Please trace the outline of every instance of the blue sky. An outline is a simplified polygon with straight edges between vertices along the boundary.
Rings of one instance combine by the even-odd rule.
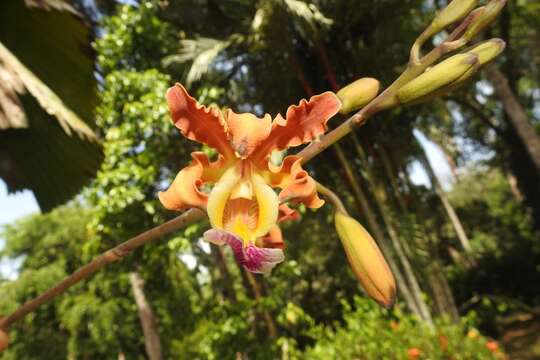
[[[39,208],[34,196],[31,192],[27,190],[10,195],[7,194],[7,185],[0,179],[0,227],[6,224],[12,223],[18,219],[39,211]],[[16,263],[4,261],[0,261],[0,275],[4,277],[13,278],[16,276]],[[4,240],[0,237],[0,250],[3,246]]]

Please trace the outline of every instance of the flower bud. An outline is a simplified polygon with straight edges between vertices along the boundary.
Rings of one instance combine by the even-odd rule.
[[[9,343],[9,338],[7,333],[2,329],[0,329],[0,352],[4,351],[7,347]]]
[[[414,104],[419,103],[433,99],[433,98],[443,96],[456,89],[462,86],[474,76],[481,67],[494,60],[505,48],[505,42],[500,39],[494,38],[479,44],[463,52],[463,54],[468,54],[476,56],[478,60],[475,64],[466,71],[459,77],[452,82],[435,91],[430,93],[425,96],[418,98],[408,104]]]
[[[437,14],[435,18],[432,22],[429,29],[429,33],[432,35],[440,31],[445,28],[449,25],[467,16],[476,5],[478,1],[476,0],[454,0],[445,7],[442,11]]]
[[[478,61],[478,55],[465,53],[455,55],[443,61],[432,68],[427,70],[422,74],[399,89],[396,94],[399,101],[403,104],[414,102],[431,94],[442,89],[446,85],[450,84],[458,79],[473,67]]]
[[[335,226],[339,237],[343,245],[349,262],[356,276],[368,295],[380,304],[388,308],[392,306],[395,299],[396,287],[394,278],[381,252],[373,239],[360,223],[338,210],[335,215]]]
[[[482,30],[494,21],[501,11],[506,3],[506,0],[492,0],[486,4],[482,11],[480,15],[476,17],[469,25],[463,36],[466,41],[470,40],[480,33]]]
[[[495,38],[485,41],[470,49],[465,52],[469,54],[473,54],[478,56],[478,61],[479,65],[484,65],[490,62],[496,58],[504,49],[506,45],[504,41],[498,38]]]
[[[340,90],[337,94],[338,97],[342,103],[340,111],[341,114],[347,114],[364,106],[377,96],[379,89],[379,81],[373,78],[361,78],[346,86]]]

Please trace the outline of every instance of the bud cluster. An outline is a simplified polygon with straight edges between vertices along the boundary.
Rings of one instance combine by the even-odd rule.
[[[362,78],[346,86],[337,94],[343,104],[340,113],[345,114],[365,107],[365,113],[373,113],[398,104],[414,104],[425,101],[444,95],[462,85],[472,78],[482,67],[496,58],[505,48],[504,41],[496,38],[488,40],[443,59],[447,55],[463,47],[494,21],[502,10],[507,0],[489,0],[485,6],[477,7],[479,0],[453,0],[442,10],[438,13],[431,23],[416,40],[411,49],[410,60],[406,69],[394,83],[378,96],[379,82],[371,78]],[[426,55],[421,57],[421,49],[425,42],[442,31],[450,33],[445,40]]]
[[[420,74],[396,89],[396,102],[403,104],[412,104],[422,102],[446,94],[467,82],[481,67],[495,59],[505,49],[505,43],[500,39],[491,39],[449,57],[435,65],[431,66],[437,59],[464,46],[487,26],[494,21],[506,3],[506,0],[491,0],[484,6],[475,8],[479,0],[453,0],[447,7],[440,11],[428,27],[417,39],[411,50],[410,63],[408,69],[414,68],[423,70]],[[420,56],[421,47],[428,39],[460,21],[445,41],[424,57]]]

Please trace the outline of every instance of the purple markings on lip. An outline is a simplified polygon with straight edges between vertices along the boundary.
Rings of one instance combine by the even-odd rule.
[[[214,229],[210,229],[203,234],[204,240],[220,246],[229,245],[233,251],[234,255],[236,261],[249,271],[255,273],[269,274],[276,265],[284,260],[283,249],[267,248],[261,248],[251,244],[250,244],[245,248],[241,239],[232,233],[222,230]]]

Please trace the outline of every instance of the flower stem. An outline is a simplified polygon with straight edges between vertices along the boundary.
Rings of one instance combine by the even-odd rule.
[[[348,216],[348,213],[343,203],[339,197],[331,190],[320,183],[316,181],[317,191],[333,204],[336,210],[337,211],[342,213],[343,214]]]
[[[167,222],[153,228],[130,239],[103,253],[87,264],[83,266],[54,286],[35,298],[30,300],[9,315],[0,319],[0,329],[6,329],[13,323],[38,308],[42,304],[63,293],[80,281],[87,278],[106,265],[117,261],[129,254],[135,249],[164,235],[182,228],[205,217],[205,213],[197,209],[191,209]]]

